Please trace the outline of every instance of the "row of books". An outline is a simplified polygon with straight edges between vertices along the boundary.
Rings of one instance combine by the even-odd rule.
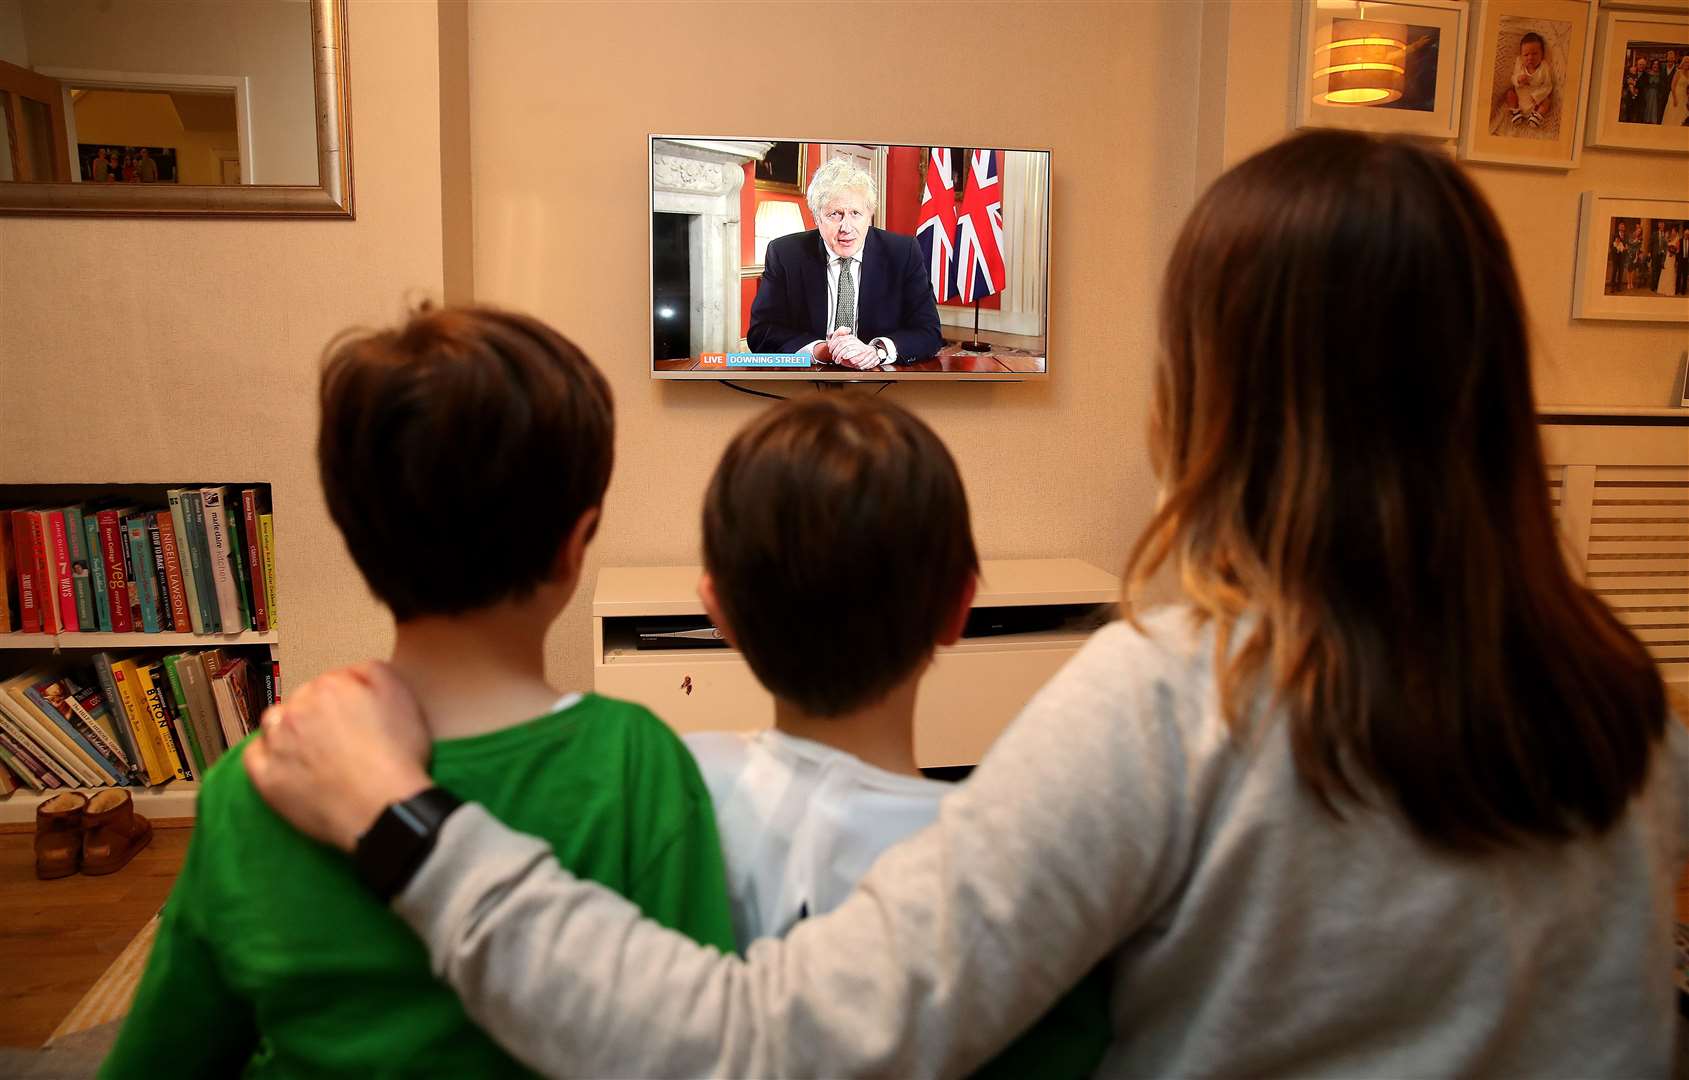
[[[206,487],[169,489],[167,508],[98,504],[0,510],[0,614],[0,633],[161,632],[212,634],[271,630],[277,625],[273,519],[265,488]]]
[[[34,670],[0,681],[0,795],[24,787],[34,790],[115,786],[147,786],[196,778],[256,726],[265,707],[279,699],[280,663],[254,651],[216,648],[155,656],[114,657],[107,653],[95,653],[90,662]]]

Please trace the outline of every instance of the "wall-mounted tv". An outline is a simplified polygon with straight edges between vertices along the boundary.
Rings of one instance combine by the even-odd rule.
[[[651,210],[651,340],[653,378],[851,380],[951,379],[993,381],[1044,378],[1048,373],[1050,151],[1012,148],[886,144],[748,137],[650,136],[649,143]]]

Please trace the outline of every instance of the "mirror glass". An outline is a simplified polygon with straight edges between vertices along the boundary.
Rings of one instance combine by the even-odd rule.
[[[39,182],[114,185],[319,185],[311,6],[308,0],[0,0],[0,118],[6,138],[0,156],[0,182]]]

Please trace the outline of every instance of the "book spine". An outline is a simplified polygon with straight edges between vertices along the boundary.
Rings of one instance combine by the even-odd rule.
[[[110,606],[112,631],[118,633],[127,633],[133,630],[130,599],[125,568],[127,560],[124,555],[127,543],[121,529],[116,510],[101,510],[97,516],[101,549],[106,569],[108,600]]]
[[[84,542],[88,558],[89,580],[95,608],[95,624],[101,632],[111,632],[112,628],[105,562],[99,532],[97,513],[89,513],[83,515]]]
[[[268,513],[260,515],[259,522],[262,546],[263,570],[268,606],[268,624],[270,629],[276,629],[279,623],[275,568],[274,534],[273,515]]]
[[[175,669],[188,704],[191,725],[195,728],[205,757],[205,763],[208,768],[214,765],[226,748],[215,703],[203,664],[197,656],[186,654],[176,658]]]
[[[199,595],[183,504],[183,490],[171,489],[167,493],[170,520],[185,597],[185,605],[193,634],[205,634],[203,611]]]
[[[41,512],[46,532],[47,548],[54,591],[58,601],[59,633],[78,632],[80,625],[64,514],[61,509]]]
[[[143,698],[143,706],[153,725],[153,736],[158,747],[160,764],[167,778],[186,780],[192,778],[188,764],[178,751],[171,718],[161,691],[154,681],[149,667],[136,665],[137,685]]]
[[[80,506],[65,507],[63,515],[79,631],[91,633],[98,631],[98,620],[95,608],[83,515]]]
[[[281,663],[278,659],[270,661],[270,666],[272,674],[273,697],[272,704],[279,703],[283,700],[282,691]]]
[[[110,657],[105,653],[96,653],[93,659],[93,667],[100,691],[111,719],[113,732],[123,749],[135,782],[144,784],[147,780],[145,761],[135,740],[130,721],[126,713],[124,700],[119,694]]]
[[[257,500],[258,492],[254,489],[242,489],[241,495],[243,518],[243,535],[247,576],[252,597],[252,613],[253,629],[266,632],[270,625],[267,594]]]
[[[13,629],[12,612],[16,610],[15,587],[16,560],[12,553],[13,541],[11,511],[0,509],[0,633],[10,633]]]
[[[85,688],[67,678],[66,685],[70,692],[69,703],[78,716],[97,734],[97,745],[124,775],[126,784],[138,783],[136,763],[128,754],[124,744],[118,741],[103,693],[95,688]]]
[[[225,633],[237,633],[244,628],[240,605],[235,586],[221,491],[215,488],[206,488],[201,490],[205,517],[207,541],[213,577],[216,583],[220,623]]]
[[[221,633],[220,612],[215,578],[212,570],[202,498],[199,491],[190,489],[182,491],[182,504],[190,557],[194,570],[204,633],[212,634]]]
[[[39,789],[56,788],[62,786],[62,782],[55,772],[47,767],[37,756],[8,730],[3,725],[4,721],[0,721],[0,748],[7,750],[17,764],[21,766],[35,778],[35,786]]]
[[[7,714],[15,737],[28,740],[38,751],[43,760],[71,786],[103,786],[105,782],[73,753],[67,740],[47,718],[38,715],[38,710],[13,682],[0,686],[0,711]]]
[[[151,714],[140,688],[138,667],[133,660],[125,660],[111,666],[118,693],[123,703],[123,711],[138,749],[149,784],[161,784],[173,775],[166,767]]]
[[[107,781],[113,784],[122,784],[123,773],[115,764],[98,751],[88,732],[72,719],[73,713],[69,714],[47,698],[37,686],[25,686],[23,692],[39,711],[44,718],[55,725],[71,742],[87,756]]]
[[[0,732],[0,762],[25,786],[37,791],[45,789],[44,778],[24,763],[13,750],[8,736]]]
[[[144,516],[136,515],[125,520],[124,527],[127,538],[131,565],[134,575],[134,585],[140,597],[142,628],[144,633],[159,633],[160,629],[157,580],[152,573],[152,566]]]
[[[19,605],[19,624],[21,633],[43,633],[42,614],[39,601],[40,579],[38,575],[33,543],[32,514],[24,509],[12,512],[12,519]]]
[[[66,693],[60,711],[82,736],[97,759],[103,759],[112,767],[117,784],[125,784],[128,778],[128,763],[120,748],[115,745],[102,729],[86,706],[78,699],[75,686],[68,679],[63,681]]]
[[[258,665],[260,688],[260,706],[265,709],[276,704],[276,687],[274,666],[270,663],[263,663]]]
[[[175,614],[170,605],[170,596],[163,553],[162,536],[158,523],[159,514],[151,511],[145,515],[148,546],[153,579],[157,584],[160,631],[168,632],[173,630]]]
[[[60,608],[50,544],[49,530],[43,512],[31,510],[27,512],[30,524],[31,543],[36,565],[37,599],[41,616],[41,628],[44,633],[57,634],[61,629]]]
[[[224,522],[231,576],[235,584],[235,594],[239,608],[240,629],[255,629],[254,610],[246,567],[246,549],[244,537],[244,524],[238,498],[225,492],[224,505]]]
[[[207,762],[203,739],[179,675],[177,656],[165,656],[161,662],[170,689],[176,716],[185,722],[183,726],[195,775],[203,777]]]
[[[173,629],[179,633],[191,633],[192,623],[185,579],[180,551],[177,543],[173,515],[167,511],[156,514],[156,526],[161,545],[161,556],[172,615]]]
[[[234,703],[230,678],[227,669],[219,669],[212,671],[208,663],[208,680],[212,690],[217,709],[218,721],[226,743],[231,749],[239,744],[244,735],[240,719]]]

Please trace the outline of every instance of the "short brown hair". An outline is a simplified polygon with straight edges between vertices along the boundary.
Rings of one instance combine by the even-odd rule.
[[[550,327],[530,317],[483,307],[421,309],[399,328],[357,334],[331,344],[320,382],[319,474],[330,512],[367,584],[398,620],[461,613],[529,594],[551,569],[561,546],[584,513],[601,504],[612,466],[613,410],[608,383],[581,351]]]
[[[728,446],[711,480],[703,512],[704,560],[735,641],[765,688],[816,716],[836,716],[880,700],[929,656],[978,566],[965,493],[951,455],[931,429],[903,408],[862,395],[839,391],[774,406],[740,431]]]
[[[1667,717],[1663,685],[1644,647],[1605,605],[1571,575],[1558,544],[1532,397],[1527,325],[1507,241],[1481,193],[1444,152],[1402,139],[1323,130],[1289,138],[1231,169],[1198,201],[1172,253],[1162,295],[1160,356],[1149,443],[1166,495],[1130,559],[1129,588],[1171,560],[1200,615],[1216,624],[1220,699],[1229,722],[1241,728],[1259,694],[1282,706],[1300,781],[1335,814],[1340,800],[1390,799],[1423,838],[1449,849],[1477,850],[1606,829],[1640,789]]]

